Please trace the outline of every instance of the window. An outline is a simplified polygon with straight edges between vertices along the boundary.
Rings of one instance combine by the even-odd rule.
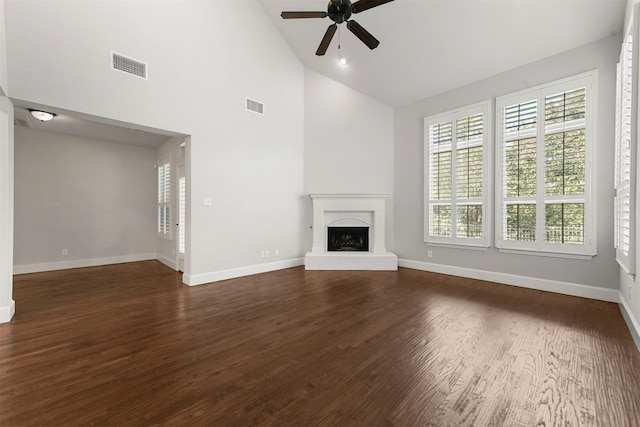
[[[157,170],[158,170],[158,236],[168,239],[171,239],[171,211],[170,206],[171,202],[171,161],[170,156],[166,156],[159,162]]]
[[[497,98],[497,151],[498,167],[496,207],[497,235],[496,246],[505,250],[522,250],[542,254],[555,254],[567,256],[588,257],[595,254],[595,217],[592,193],[593,171],[592,164],[595,82],[596,72],[585,74],[503,97]]]
[[[179,194],[178,201],[178,215],[179,219],[178,234],[178,250],[179,254],[185,254],[186,224],[186,178],[183,176],[179,176],[178,183],[178,190]]]
[[[425,231],[425,243],[436,244],[488,247],[489,243],[488,216],[488,198],[489,194],[488,179],[490,167],[489,130],[491,101],[482,103],[430,117],[425,118]]]
[[[635,258],[633,241],[632,237],[635,229],[635,147],[630,143],[636,139],[632,135],[635,131],[632,126],[635,108],[633,96],[633,67],[632,63],[633,47],[631,31],[626,34],[622,47],[618,67],[616,91],[615,154],[615,231],[616,259],[625,272],[635,274]]]

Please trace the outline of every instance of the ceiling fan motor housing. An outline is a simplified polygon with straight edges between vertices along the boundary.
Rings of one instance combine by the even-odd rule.
[[[330,43],[339,25],[346,22],[346,27],[350,31],[370,49],[374,49],[379,45],[379,41],[370,33],[354,20],[349,20],[352,14],[356,14],[392,1],[394,0],[359,0],[352,4],[351,0],[329,0],[327,8],[327,12],[321,11],[283,11],[280,16],[284,19],[294,19],[325,18],[328,16],[334,23],[328,27],[315,55],[322,56],[325,54]]]
[[[327,14],[331,20],[338,24],[340,24],[346,21],[351,17],[352,13],[352,5],[350,0],[330,0],[328,5],[328,9]]]

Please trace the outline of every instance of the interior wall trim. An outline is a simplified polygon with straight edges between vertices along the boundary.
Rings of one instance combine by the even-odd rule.
[[[515,286],[592,299],[618,303],[619,301],[619,294],[617,289],[611,289],[559,281],[487,271],[454,266],[430,263],[403,259],[398,259],[398,265],[402,267],[469,278],[488,281]]]
[[[97,266],[149,260],[157,259],[156,253],[144,253],[142,254],[135,254],[110,257],[83,259],[64,261],[44,263],[21,265],[14,265],[13,270],[13,275],[25,274],[39,272],[59,270]]]
[[[159,253],[156,254],[156,259],[168,267],[174,270],[177,270],[177,267],[176,260],[173,260]]]
[[[15,301],[11,300],[9,305],[7,306],[0,307],[0,323],[5,323],[10,322],[15,314]]]
[[[183,276],[183,281],[186,285],[193,286],[209,283],[246,276],[268,272],[304,265],[304,258],[296,258],[285,260],[269,263],[252,265],[248,266],[193,275],[184,273]]]
[[[632,310],[623,293],[619,291],[619,304],[620,310],[625,321],[631,333],[633,339],[639,351],[640,351],[640,323],[634,315]]]

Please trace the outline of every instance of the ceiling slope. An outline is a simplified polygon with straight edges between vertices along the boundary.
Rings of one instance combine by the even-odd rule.
[[[396,0],[357,15],[357,21],[381,42],[375,50],[370,50],[341,24],[325,55],[316,57],[315,52],[330,22],[329,18],[285,20],[279,16],[284,10],[325,11],[328,3],[324,0],[260,0],[269,16],[305,66],[394,107],[400,107],[432,96],[587,44],[622,31],[626,0]],[[348,66],[338,64],[338,44],[341,54],[348,59]]]

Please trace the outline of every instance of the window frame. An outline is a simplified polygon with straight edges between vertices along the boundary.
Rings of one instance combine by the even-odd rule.
[[[492,192],[492,165],[493,155],[492,144],[493,104],[491,99],[430,116],[424,118],[424,188],[423,197],[424,203],[423,222],[424,242],[431,246],[438,246],[455,247],[463,249],[487,250],[490,245],[493,234],[491,216],[493,207],[491,202]],[[457,151],[464,148],[457,140],[457,120],[471,117],[479,114],[483,115],[481,143],[474,145],[482,147],[482,195],[478,197],[458,198],[457,189]],[[452,135],[450,144],[451,158],[451,197],[447,199],[431,199],[431,175],[430,164],[431,156],[430,127],[441,123],[450,122]],[[478,204],[482,207],[482,237],[458,237],[457,232],[457,208],[463,202],[469,205]],[[432,205],[438,205],[449,206],[451,210],[451,236],[446,236],[431,235],[430,214]]]
[[[593,70],[588,72],[540,85],[521,91],[496,98],[496,148],[495,211],[496,247],[502,252],[584,259],[590,259],[597,254],[596,205],[595,157],[594,156],[597,118],[597,96],[598,70]],[[536,137],[536,167],[535,196],[508,198],[512,201],[521,201],[535,204],[536,208],[535,241],[508,240],[504,238],[506,227],[505,173],[506,165],[505,144],[507,139],[505,111],[509,106],[536,100],[536,126],[534,130],[525,129],[522,133],[523,137]],[[554,196],[545,194],[545,136],[561,132],[572,131],[571,122],[566,121],[556,125],[547,125],[545,121],[545,99],[549,96],[582,88],[586,88],[584,128],[585,135],[584,190],[583,197],[569,196]],[[546,204],[553,201],[564,203],[583,200],[584,206],[583,244],[555,243],[545,242]],[[583,128],[579,126],[573,130]]]
[[[171,179],[173,175],[171,171],[172,168],[171,155],[169,154],[160,159],[157,165],[157,233],[158,237],[168,240],[172,240],[172,214],[171,202],[172,186]]]

